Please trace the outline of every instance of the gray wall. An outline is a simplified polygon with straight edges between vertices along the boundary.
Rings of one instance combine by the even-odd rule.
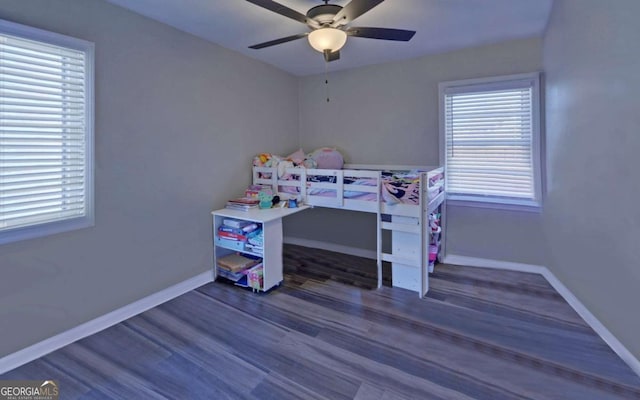
[[[212,256],[209,211],[223,206],[229,194],[239,194],[250,181],[248,164],[254,154],[264,150],[283,154],[295,149],[298,143],[298,102],[297,79],[271,67],[101,1],[93,0],[1,0],[0,18],[92,41],[96,46],[96,223],[94,228],[0,246],[0,356],[8,354],[210,269]],[[247,176],[245,181],[238,181],[238,176]]]
[[[297,79],[275,69],[98,0],[2,0],[0,18],[96,42],[96,227],[0,247],[0,357],[210,269],[211,257],[209,211],[222,206],[230,193],[239,193],[250,180],[237,182],[238,171],[246,171],[248,160],[259,151],[288,154],[300,143],[306,151],[325,145],[337,146],[353,163],[438,164],[437,84],[441,81],[542,70],[542,42],[534,38],[331,74],[327,104],[323,75]],[[638,358],[640,354],[640,322],[631,308],[640,301],[640,253],[634,251],[640,236],[640,214],[636,205],[640,188],[634,175],[640,166],[636,153],[640,143],[636,95],[640,88],[640,53],[631,51],[640,38],[635,16],[640,14],[640,1],[624,0],[613,2],[557,0],[544,45],[544,67],[547,77],[547,196],[543,215],[449,206],[448,253],[547,265]],[[285,221],[286,235],[373,250],[375,220],[368,214],[319,209],[298,214]]]
[[[432,165],[439,165],[438,83],[443,81],[538,71],[542,70],[542,45],[540,39],[526,39],[429,56],[402,62],[365,67],[354,70],[330,73],[329,78],[330,101],[326,103],[326,90],[323,75],[302,78],[300,82],[300,141],[306,152],[321,146],[335,146],[343,152],[348,161],[354,163]],[[448,207],[447,247],[448,253],[544,265],[540,214],[529,214],[463,207]],[[292,216],[285,221],[286,236],[327,242],[371,250],[375,250],[375,217],[369,214],[318,209]]]
[[[636,357],[640,359],[640,320],[637,309],[640,299],[640,210],[638,206],[640,195],[639,171],[640,119],[638,96],[640,92],[640,27],[637,18],[640,13],[640,2],[633,0],[602,1],[598,0],[556,0],[544,43],[544,65],[547,75],[547,127],[548,193],[544,216],[544,228],[549,250],[549,266],[558,277]]]

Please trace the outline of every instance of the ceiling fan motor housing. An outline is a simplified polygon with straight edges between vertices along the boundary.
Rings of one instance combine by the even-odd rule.
[[[306,15],[307,17],[316,21],[322,25],[331,24],[335,15],[343,8],[342,6],[330,4],[322,4],[309,9]]]

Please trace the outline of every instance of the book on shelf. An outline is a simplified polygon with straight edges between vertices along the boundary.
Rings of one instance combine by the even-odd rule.
[[[218,274],[221,276],[234,282],[237,282],[244,277],[245,277],[246,273],[249,270],[241,271],[240,271],[236,273],[230,271],[222,268],[218,268]]]
[[[218,237],[230,240],[246,242],[248,240],[247,236],[244,235],[231,232],[219,231],[218,233]]]
[[[248,211],[254,209],[258,209],[258,205],[243,205],[239,204],[227,203],[225,207],[225,208],[230,209],[242,211]]]
[[[243,270],[237,273],[232,273],[218,267],[218,271],[222,277],[226,278],[234,282],[238,286],[251,288],[255,290],[261,290],[263,286],[263,271],[262,273],[263,263],[258,264],[245,270]]]
[[[237,198],[228,200],[226,204],[226,208],[230,209],[234,209],[238,210],[247,211],[251,209],[258,208],[259,202],[258,198],[241,197]]]
[[[241,228],[236,228],[228,226],[227,226],[223,224],[218,227],[218,232],[224,232],[231,233],[235,234],[242,235],[245,233]]]
[[[260,201],[256,198],[242,197],[239,198],[237,198],[228,200],[228,203],[234,204],[249,205],[258,205]]]
[[[229,254],[229,255],[219,258],[217,262],[218,267],[236,273],[240,271],[256,265],[261,262],[261,258],[251,257],[246,255],[238,254]]]
[[[257,245],[250,243],[246,243],[245,245],[245,249],[258,253],[262,253],[263,251],[263,246],[261,245]]]
[[[222,222],[223,225],[228,227],[240,229],[252,224],[254,223],[252,221],[242,220],[230,218],[224,218]]]
[[[225,232],[232,233],[240,235],[245,235],[253,232],[260,228],[257,223],[249,223],[248,225],[242,224],[234,224],[237,226],[242,226],[240,227],[236,227],[225,225],[223,220],[223,224],[218,227],[218,232]],[[239,221],[240,222],[250,222],[248,221]],[[239,222],[238,221],[234,220],[235,222]]]
[[[264,254],[264,249],[261,247],[256,247],[248,245],[245,245],[245,251],[248,251],[258,255],[260,255]]]
[[[248,211],[254,209],[258,209],[258,207],[257,205],[253,206],[254,205],[251,206],[235,204],[227,204],[225,207],[225,208],[230,209],[242,211]]]

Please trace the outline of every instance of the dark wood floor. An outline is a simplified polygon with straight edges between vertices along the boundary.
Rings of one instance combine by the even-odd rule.
[[[417,294],[396,288],[367,289],[375,284],[372,261],[294,246],[285,246],[286,273],[284,285],[263,295],[219,282],[211,283],[126,321],[5,374],[0,379],[58,379],[62,399],[482,399],[640,399],[640,380],[606,345],[539,275],[444,265],[437,266],[427,298],[419,299]]]

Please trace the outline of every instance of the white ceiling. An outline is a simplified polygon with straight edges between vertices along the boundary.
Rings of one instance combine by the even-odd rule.
[[[387,0],[354,21],[348,26],[378,27],[416,30],[416,35],[408,42],[399,42],[350,37],[341,52],[341,59],[330,63],[328,70],[332,71],[404,59],[508,40],[542,35],[549,16],[553,0]],[[267,10],[243,0],[107,0],[110,2],[264,62],[298,76],[309,75],[324,72],[325,66],[323,56],[311,48],[305,38],[271,47],[253,51],[248,46],[308,31],[306,25]],[[303,14],[312,7],[323,3],[319,0],[277,0],[278,2]],[[350,0],[335,0],[330,2],[344,7]]]

